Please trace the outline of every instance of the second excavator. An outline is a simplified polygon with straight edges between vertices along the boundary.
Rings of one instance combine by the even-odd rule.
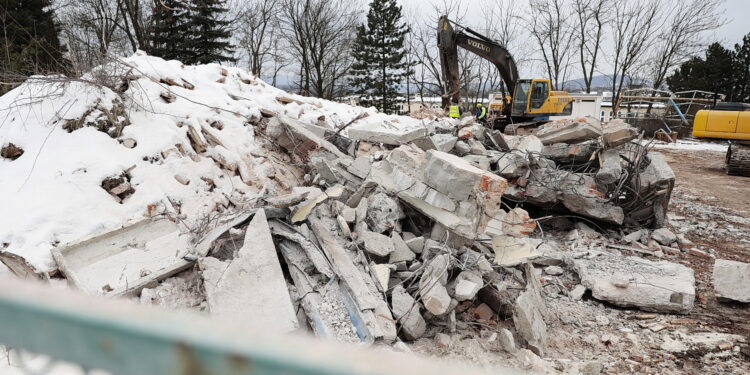
[[[441,16],[438,25],[438,44],[444,84],[443,107],[447,108],[451,103],[459,104],[461,97],[461,86],[457,47],[461,47],[493,63],[498,70],[510,95],[503,94],[503,104],[500,116],[493,121],[494,125],[502,130],[509,124],[514,124],[513,129],[527,125],[537,125],[547,121],[549,116],[561,116],[570,115],[572,111],[572,99],[566,91],[553,91],[550,79],[519,79],[516,64],[513,57],[505,47],[469,28],[459,26],[451,21],[445,16]]]

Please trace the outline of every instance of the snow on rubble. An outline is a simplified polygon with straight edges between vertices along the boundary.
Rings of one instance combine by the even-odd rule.
[[[62,77],[31,77],[22,85],[0,98],[0,146],[12,144],[24,151],[14,160],[0,157],[0,248],[23,256],[41,271],[56,268],[49,251],[56,246],[110,230],[142,217],[176,210],[193,220],[211,212],[215,206],[246,201],[267,193],[276,193],[288,187],[294,176],[276,174],[277,164],[259,144],[248,124],[263,117],[262,110],[286,115],[306,123],[333,128],[344,125],[364,112],[369,116],[351,128],[384,126],[388,129],[417,128],[421,121],[406,117],[383,115],[374,110],[290,94],[269,85],[240,69],[217,65],[185,66],[180,63],[138,53],[130,57],[98,68],[80,80],[67,80]],[[105,179],[124,175],[134,191],[123,199],[112,195],[101,186]],[[102,75],[126,74],[121,92],[93,83]],[[207,151],[208,157],[199,157],[191,147],[190,130],[194,130],[202,142],[219,143]],[[217,161],[238,171],[232,175],[217,165]]]

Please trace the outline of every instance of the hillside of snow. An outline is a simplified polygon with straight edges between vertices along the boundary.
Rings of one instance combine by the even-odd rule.
[[[168,213],[179,216],[188,231],[226,207],[249,205],[258,197],[283,193],[292,186],[301,184],[301,177],[282,155],[273,155],[268,148],[269,141],[255,135],[253,127],[262,117],[261,109],[296,118],[306,123],[335,128],[342,126],[365,111],[370,115],[351,126],[397,128],[422,126],[419,119],[381,114],[374,110],[290,94],[266,84],[243,70],[219,65],[184,66],[178,61],[167,61],[139,52],[129,58],[97,68],[80,80],[67,80],[62,77],[31,77],[23,84],[0,98],[0,147],[12,145],[24,152],[19,156],[0,158],[0,251],[9,251],[23,256],[42,272],[57,268],[49,253],[52,248],[114,229],[143,217]],[[132,188],[115,197],[107,181],[125,182]],[[209,146],[205,150],[195,150],[188,135],[191,131]],[[92,82],[113,82],[117,85],[101,85]]]

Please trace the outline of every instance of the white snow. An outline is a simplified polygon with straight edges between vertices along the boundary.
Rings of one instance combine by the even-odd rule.
[[[110,64],[97,68],[104,71],[129,70],[129,76],[136,76],[122,96],[109,89],[78,81],[51,83],[43,77],[35,77],[0,98],[0,146],[10,142],[26,151],[21,157],[13,161],[0,158],[0,248],[23,256],[43,272],[57,268],[49,253],[52,248],[114,229],[144,216],[149,205],[156,205],[156,212],[173,211],[169,201],[179,203],[186,225],[192,225],[229,199],[236,203],[249,201],[261,194],[281,193],[278,182],[265,177],[279,166],[267,157],[247,120],[252,117],[260,118],[262,108],[315,124],[322,115],[331,128],[341,127],[363,112],[367,112],[366,125],[397,129],[424,126],[421,120],[379,113],[373,108],[364,108],[291,94],[268,85],[241,69],[216,65],[184,66],[178,61],[167,61],[138,52],[118,65]],[[62,128],[65,120],[78,118],[95,105],[109,110],[116,99],[124,102],[131,124],[125,127],[120,139],[134,138],[138,145],[131,150],[95,127],[84,127],[69,133]],[[188,126],[213,133],[225,147],[215,145],[195,160],[174,150],[177,144],[193,153],[186,132]],[[120,204],[100,186],[104,178],[117,175],[134,166],[129,175],[135,192]],[[249,185],[218,166],[208,155],[213,155],[239,167],[250,178]],[[169,79],[181,84],[184,80],[195,86],[193,90],[161,83]],[[275,99],[279,95],[303,102],[284,105]],[[160,98],[160,93],[173,93],[177,99],[169,104]],[[210,178],[217,186],[211,192],[203,178]],[[183,186],[174,178],[178,174],[191,182]],[[223,130],[209,126],[212,121],[222,122]],[[94,110],[89,118],[102,112]],[[171,149],[164,159],[161,153]]]
[[[726,142],[722,143],[718,143],[709,141],[692,139],[688,140],[684,139],[678,139],[676,143],[669,143],[655,142],[651,145],[656,149],[669,149],[680,150],[703,151],[713,151],[726,153],[728,146]]]

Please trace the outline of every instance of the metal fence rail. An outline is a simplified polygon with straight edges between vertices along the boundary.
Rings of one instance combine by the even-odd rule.
[[[251,328],[247,322],[218,322],[201,315],[167,311],[122,300],[102,299],[36,283],[22,282],[16,279],[0,278],[0,343],[10,346],[48,355],[56,359],[77,363],[86,369],[100,369],[123,375],[172,374],[198,375],[203,374],[435,374],[478,374],[487,372],[463,367],[457,368],[405,354],[368,350],[295,335],[268,335]],[[518,374],[523,372],[507,369],[492,369],[493,374]]]

